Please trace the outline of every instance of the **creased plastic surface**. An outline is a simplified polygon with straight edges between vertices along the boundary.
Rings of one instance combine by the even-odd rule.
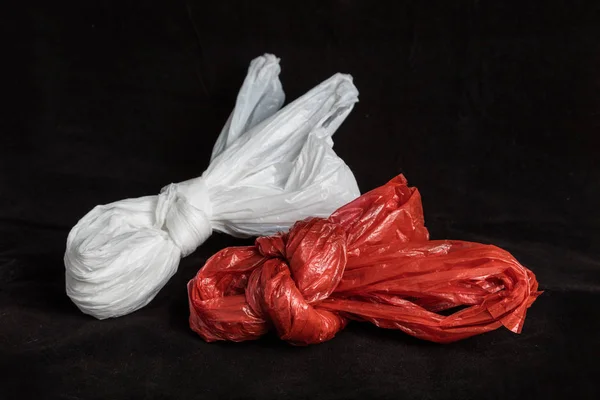
[[[181,257],[190,254],[216,230],[240,237],[272,234],[287,229],[297,220],[313,215],[326,217],[339,206],[360,195],[353,173],[335,153],[331,137],[350,112],[357,101],[358,93],[349,75],[336,74],[282,109],[284,95],[279,78],[279,59],[272,55],[265,55],[252,61],[232,113],[216,142],[208,169],[198,178],[164,187],[160,195],[119,201],[108,205],[97,206],[78,222],[69,234],[65,256],[67,294],[83,312],[101,319],[123,315],[141,308],[151,300],[175,272]]]
[[[522,329],[527,309],[540,293],[534,274],[520,264],[507,252],[494,246],[453,240],[430,240],[425,226],[420,195],[416,188],[408,188],[406,179],[400,175],[385,185],[365,194],[334,212],[329,218],[310,218],[296,223],[288,233],[258,238],[253,246],[227,248],[215,254],[188,284],[191,328],[207,341],[225,340],[240,341],[255,339],[273,328],[283,340],[300,345],[319,343],[330,339],[351,320],[369,321],[382,328],[398,329],[418,338],[441,343],[452,342],[504,326],[517,334]]]

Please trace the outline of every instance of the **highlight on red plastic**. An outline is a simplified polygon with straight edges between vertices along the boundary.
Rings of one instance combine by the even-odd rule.
[[[273,328],[281,339],[297,345],[320,343],[333,338],[350,320],[369,321],[381,328],[398,329],[418,338],[441,343],[448,343],[493,330],[503,326],[516,333],[521,331],[527,310],[540,294],[535,276],[507,252],[495,246],[452,240],[430,240],[424,221],[421,199],[417,188],[408,187],[405,177],[400,175],[384,185],[365,194],[334,212],[328,219],[310,218],[296,223],[288,233],[258,238],[253,246],[227,248],[215,254],[188,284],[191,328],[207,341],[242,341],[256,339]]]

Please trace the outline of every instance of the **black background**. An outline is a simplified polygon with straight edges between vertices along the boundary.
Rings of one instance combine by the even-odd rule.
[[[115,1],[29,2],[2,5],[2,108],[0,122],[0,394],[3,399],[348,398],[600,398],[598,386],[600,268],[598,133],[600,129],[600,4],[596,1],[296,1],[170,1]],[[178,273],[147,308],[117,320],[97,321],[80,313],[64,294],[63,250],[69,228],[94,205],[158,192],[163,185],[197,176],[206,168],[213,143],[230,111],[250,60],[268,51],[282,58],[282,86],[292,100],[337,71],[353,74],[361,100],[334,138],[336,150],[353,170],[362,192],[374,188],[401,172],[421,191],[431,236],[493,243],[507,249],[536,274],[545,292],[530,310],[521,336],[503,329],[451,345],[435,345],[413,339],[404,334],[355,322],[328,343],[304,348],[292,347],[271,336],[255,342],[206,344],[188,329],[185,284],[211,255],[223,247],[249,242],[217,234],[183,262]]]

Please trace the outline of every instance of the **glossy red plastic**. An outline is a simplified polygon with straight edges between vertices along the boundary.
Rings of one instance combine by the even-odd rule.
[[[451,342],[496,329],[503,325],[517,334],[521,331],[527,310],[540,293],[535,275],[507,252],[494,246],[461,241],[431,240],[425,227],[420,195],[417,189],[408,187],[406,179],[401,175],[384,185],[365,194],[334,212],[328,219],[312,218],[297,222],[288,233],[258,238],[253,246],[227,248],[215,254],[188,284],[191,328],[207,341],[225,340],[240,341],[256,339],[273,328],[282,339],[298,346],[328,341],[351,320],[368,321],[382,328],[398,329],[418,338],[441,343]],[[454,308],[462,308],[448,315]]]

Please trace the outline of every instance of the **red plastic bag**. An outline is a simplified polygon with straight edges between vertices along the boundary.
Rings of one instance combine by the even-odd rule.
[[[227,248],[215,254],[188,284],[191,328],[207,341],[225,340],[240,341],[255,339],[274,328],[282,339],[294,344],[303,345],[323,342],[330,339],[351,320],[369,321],[382,328],[398,329],[419,338],[441,343],[447,343],[496,329],[502,325],[516,333],[521,332],[527,309],[541,293],[533,273],[521,265],[507,252],[494,246],[460,241],[442,240],[430,241],[425,227],[420,195],[416,188],[408,188],[406,179],[401,175],[384,185],[365,194],[334,212],[328,219],[312,218],[297,222],[288,233],[257,239],[254,246]],[[466,307],[446,316],[438,312],[461,307]]]

